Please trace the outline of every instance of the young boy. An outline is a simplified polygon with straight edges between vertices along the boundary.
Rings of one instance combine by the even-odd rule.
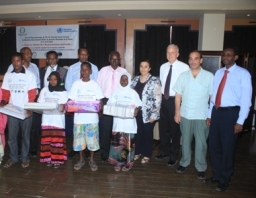
[[[98,125],[99,119],[97,113],[74,113],[74,131],[73,129],[74,138],[73,147],[74,151],[79,151],[80,159],[78,163],[74,167],[75,170],[80,170],[83,165],[85,164],[85,160],[83,154],[83,150],[87,147],[90,152],[90,159],[89,164],[92,171],[96,171],[98,168],[94,160],[94,151],[97,151],[99,148],[99,142]],[[104,98],[104,96],[98,84],[94,80],[90,80],[90,74],[92,73],[91,66],[90,62],[83,62],[81,65],[81,76],[82,78],[74,82],[68,94],[68,98],[72,100],[79,101],[95,101]]]
[[[14,68],[10,73],[5,74],[2,86],[2,91],[3,93],[2,100],[0,105],[1,107],[9,103],[19,107],[23,108],[25,103],[34,101],[36,94],[36,79],[34,74],[26,69],[22,66],[23,60],[21,53],[15,53],[12,57],[12,64]],[[18,147],[17,138],[19,131],[19,127],[21,127],[22,135],[22,147],[21,154],[20,158],[22,162],[21,167],[25,168],[29,166],[29,162],[28,155],[29,151],[30,133],[32,121],[31,112],[27,110],[27,118],[23,120],[14,117],[8,116],[8,128],[9,134],[8,143],[10,150],[10,158],[4,165],[5,168],[9,168],[18,161]]]

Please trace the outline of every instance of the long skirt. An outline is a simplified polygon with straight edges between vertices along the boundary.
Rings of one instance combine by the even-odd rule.
[[[118,132],[112,132],[111,140],[110,151],[108,161],[109,163],[114,165],[125,166],[128,168],[132,168],[132,167],[134,164],[135,143],[135,138],[134,140],[135,134],[130,133]]]
[[[43,128],[42,126],[41,139],[40,158],[40,162],[44,163],[47,162],[53,164],[64,164],[64,161],[67,160],[66,140],[65,133],[64,129],[55,127],[44,126]]]

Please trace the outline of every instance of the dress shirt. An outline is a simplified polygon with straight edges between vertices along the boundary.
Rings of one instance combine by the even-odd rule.
[[[37,65],[31,62],[30,62],[29,66],[26,68],[24,65],[24,68],[28,70],[30,71],[35,75],[37,88],[40,89],[40,81],[39,70]],[[12,64],[8,67],[7,71],[8,73],[13,71],[14,69],[13,65]]]
[[[181,95],[182,100],[181,104],[180,113],[181,116],[187,119],[199,120],[204,120],[207,118],[209,107],[208,103],[209,99],[209,98],[212,94],[212,92],[213,74],[201,68],[201,69],[197,76],[195,78],[193,75],[191,71],[191,70],[181,73],[176,82],[173,88],[174,91],[180,95]]]
[[[65,88],[68,92],[70,90],[72,85],[76,80],[80,79],[81,75],[81,65],[82,63],[80,61],[70,66],[68,70],[65,82]],[[95,81],[96,81],[98,76],[98,67],[90,62],[88,61],[91,65],[92,73],[89,78]]]
[[[175,96],[175,91],[173,91],[173,87],[180,74],[185,71],[189,70],[189,66],[186,64],[178,60],[177,60],[172,64],[169,63],[169,62],[163,64],[160,68],[160,76],[161,86],[162,84],[161,91],[163,95],[164,93],[164,91],[166,79],[169,72],[170,66],[171,65],[172,65],[172,73],[170,87],[169,92],[170,96]]]
[[[248,115],[251,104],[252,90],[251,77],[248,71],[245,69],[235,64],[229,68],[228,71],[229,71],[225,85],[222,95],[221,102],[221,107],[238,106],[240,106],[240,110],[239,115],[237,122],[239,124],[243,125],[244,122]],[[226,69],[226,67],[219,69],[216,73],[214,77],[213,86],[213,94],[210,101],[210,108],[208,112],[208,118],[211,118],[211,115],[212,109],[215,104],[216,97],[218,88]]]
[[[98,78],[97,81],[101,88],[105,98],[110,98],[111,95],[114,89],[120,84],[119,79],[120,81],[120,75],[125,72],[127,72],[126,69],[125,69],[121,67],[116,67],[118,68],[114,70],[111,66],[104,66],[99,72]],[[115,80],[113,86],[112,83],[112,76],[114,71],[115,73]]]
[[[44,86],[48,86],[49,83],[48,78],[51,73],[52,72],[57,70],[57,65],[53,66],[55,67],[48,66],[45,73],[44,80]]]

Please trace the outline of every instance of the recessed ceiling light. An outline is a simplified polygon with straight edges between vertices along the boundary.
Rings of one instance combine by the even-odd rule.
[[[41,16],[38,16],[38,18],[41,18]]]
[[[118,14],[119,18],[121,15],[122,14]]]
[[[247,14],[248,18],[250,15],[251,14]]]

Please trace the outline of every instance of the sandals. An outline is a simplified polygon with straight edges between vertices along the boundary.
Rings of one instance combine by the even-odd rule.
[[[4,168],[8,168],[12,166],[12,165],[16,163],[14,162],[10,159],[3,165]]]
[[[143,157],[141,161],[142,164],[148,163],[150,159],[150,158],[147,157]]]
[[[119,171],[121,170],[121,166],[120,165],[116,165],[114,168],[114,170],[118,172]]]
[[[23,161],[21,165],[23,169],[24,168],[25,168],[29,167],[29,160],[28,160],[24,162]]]
[[[124,166],[122,169],[122,171],[126,172],[130,170],[131,168],[128,166]]]
[[[76,170],[80,170],[83,165],[84,167],[85,161],[82,162],[80,161],[78,162],[74,165],[74,169]]]
[[[60,164],[54,164],[54,168],[56,169],[60,167]]]
[[[98,167],[95,162],[94,160],[93,162],[89,161],[89,165],[92,171],[96,171],[98,168]]]
[[[140,158],[141,154],[137,155],[134,156],[134,161],[138,160]]]

